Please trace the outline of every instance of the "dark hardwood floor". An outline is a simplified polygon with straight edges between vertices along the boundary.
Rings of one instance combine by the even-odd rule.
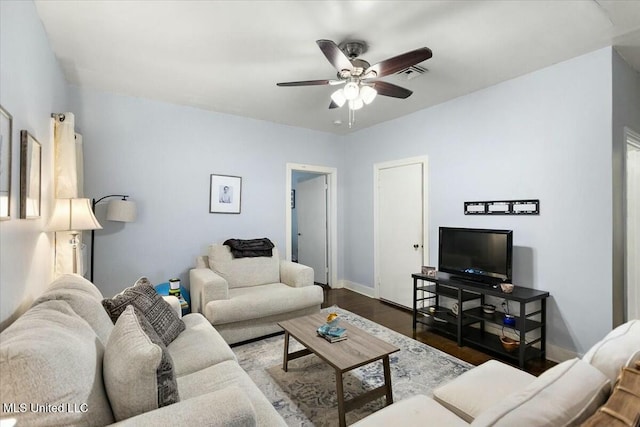
[[[346,289],[331,289],[325,287],[325,299],[323,307],[329,307],[335,305],[366,318],[404,335],[412,338],[473,364],[478,365],[492,359],[497,358],[467,346],[459,347],[455,341],[428,330],[428,326],[418,325],[415,338],[413,337],[412,322],[412,315],[411,311],[357,293]],[[524,370],[536,376],[555,365],[554,361],[530,360]],[[502,361],[509,363],[507,359]]]

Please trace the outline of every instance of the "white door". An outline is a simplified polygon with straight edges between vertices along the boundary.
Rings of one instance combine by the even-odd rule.
[[[378,170],[378,261],[379,293],[380,298],[409,308],[413,308],[413,285],[411,274],[421,271],[423,259],[423,220],[424,216],[423,185],[423,162],[379,169]]]
[[[298,262],[313,268],[314,272],[314,281],[323,284],[328,284],[327,239],[327,191],[326,174],[311,179],[299,182],[296,191],[296,206],[298,221]]]

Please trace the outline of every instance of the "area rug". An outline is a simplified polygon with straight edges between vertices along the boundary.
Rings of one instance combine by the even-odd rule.
[[[232,348],[240,364],[270,401],[289,426],[338,426],[338,412],[334,370],[314,354],[290,361],[287,373],[282,370],[283,334]],[[337,311],[343,321],[360,328],[398,347],[400,351],[390,355],[390,362],[394,402],[418,394],[432,395],[432,390],[458,376],[472,367],[470,364],[343,309],[334,306],[323,310],[323,312]],[[379,361],[356,369],[344,375],[345,398],[349,399],[383,384],[383,364]],[[346,422],[350,424],[384,407],[386,401],[382,397],[346,414]],[[304,348],[291,337],[290,352]]]

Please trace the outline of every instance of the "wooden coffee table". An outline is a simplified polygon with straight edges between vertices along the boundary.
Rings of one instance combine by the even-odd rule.
[[[389,359],[389,355],[400,349],[379,339],[364,331],[343,321],[339,325],[347,330],[348,339],[332,343],[317,335],[316,329],[326,322],[326,314],[314,314],[277,323],[285,330],[284,341],[283,370],[288,371],[288,361],[313,353],[335,369],[336,377],[336,385],[338,402],[339,422],[341,427],[346,426],[345,413],[359,407],[372,400],[385,396],[387,405],[393,403]],[[382,359],[384,371],[384,384],[381,386],[349,400],[345,402],[343,387],[343,374],[358,367],[374,362]],[[303,345],[305,349],[289,353],[289,343],[290,335]]]

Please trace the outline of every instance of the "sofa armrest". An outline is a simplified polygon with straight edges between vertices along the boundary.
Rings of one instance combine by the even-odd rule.
[[[280,278],[281,282],[292,287],[300,287],[309,286],[314,284],[314,272],[312,268],[304,265],[285,260],[280,260]]]
[[[183,317],[182,316],[182,310],[181,305],[179,300],[176,296],[170,295],[166,296],[163,296],[163,298],[171,307],[178,315],[179,318]]]
[[[190,283],[192,310],[194,312],[204,313],[204,308],[209,301],[216,300],[221,300],[228,299],[228,284],[226,280],[208,268],[195,268],[190,271]]]
[[[174,404],[153,410],[119,422],[111,425],[121,427],[132,426],[191,425],[195,426],[202,425],[221,427],[234,426],[256,426],[256,413],[248,397],[239,387],[230,386],[223,389],[187,399]]]

